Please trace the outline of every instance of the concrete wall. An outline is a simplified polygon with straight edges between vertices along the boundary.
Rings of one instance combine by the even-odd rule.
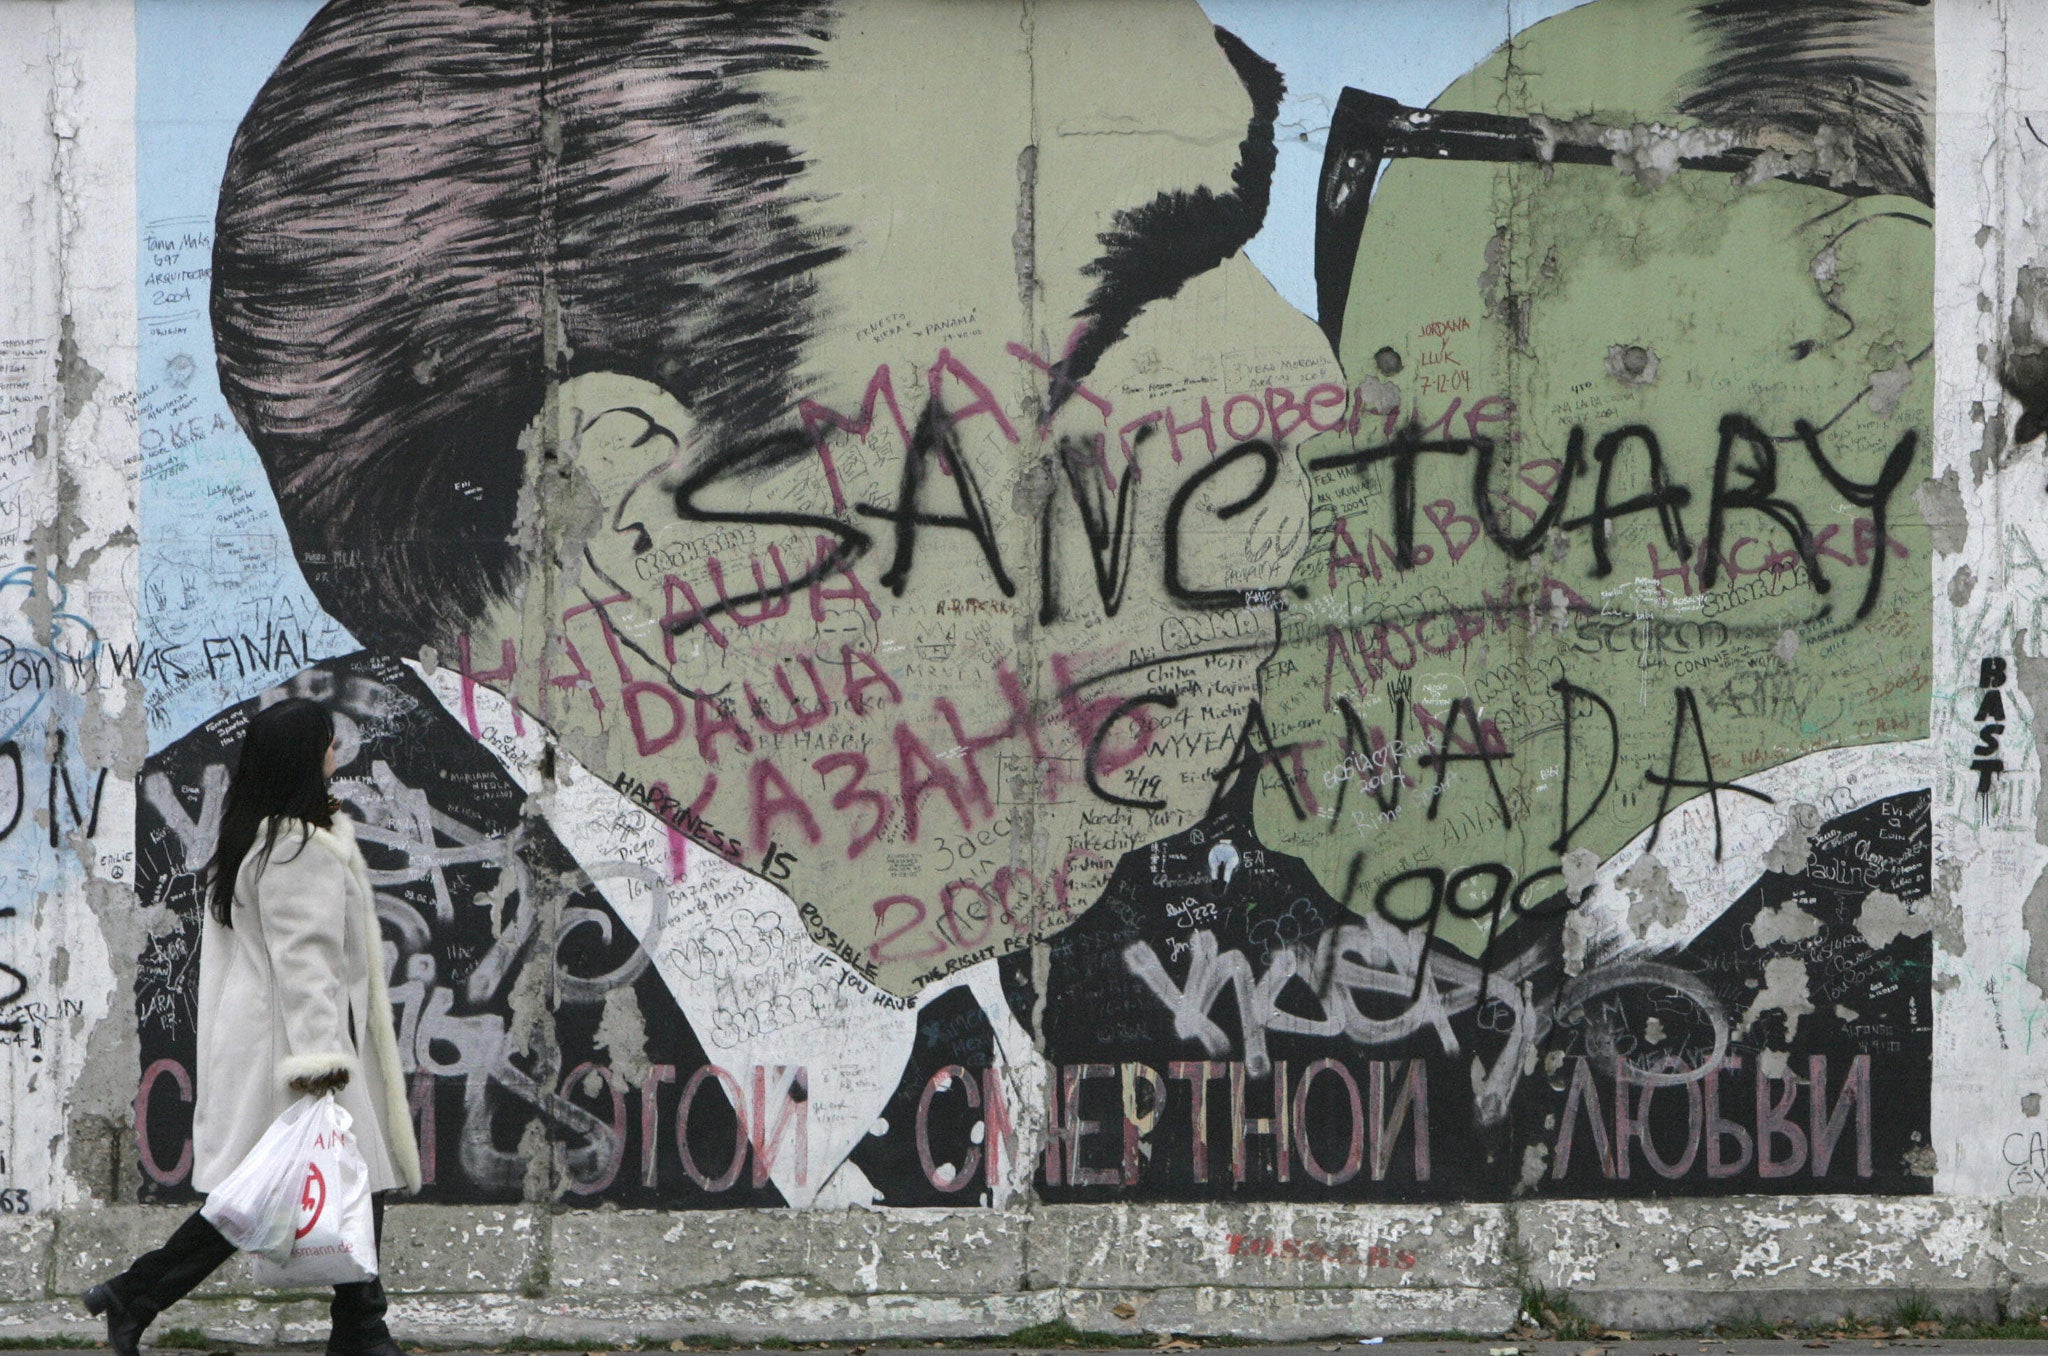
[[[10,244],[0,330],[0,1000],[0,1333],[85,1332],[67,1299],[188,1210],[200,870],[247,713],[292,692],[328,700],[342,729],[338,790],[368,847],[427,1188],[392,1216],[389,1279],[419,1337],[991,1333],[1043,1322],[1269,1334],[1501,1328],[1538,1284],[1619,1325],[1878,1311],[1910,1294],[1977,1315],[2041,1304],[2048,1139],[2032,1033],[2048,988],[2048,811],[2040,810],[2048,294],[2035,229],[2048,106],[2000,55],[2048,38],[2032,8],[1977,0],[1384,4],[786,4],[706,16],[681,7],[3,0],[0,150]],[[257,1296],[234,1271],[194,1300],[190,1321],[222,1336],[310,1336],[317,1306]]]

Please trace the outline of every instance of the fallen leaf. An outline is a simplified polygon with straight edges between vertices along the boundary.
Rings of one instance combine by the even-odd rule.
[[[1168,1353],[1201,1350],[1201,1344],[1181,1338],[1168,1336],[1167,1340],[1155,1345],[1151,1350]]]
[[[1602,1337],[1611,1341],[1633,1341],[1634,1335],[1632,1331],[1610,1329],[1603,1331]]]
[[[1803,1344],[1806,1349],[1825,1349],[1829,1347],[1830,1343],[1826,1341],[1814,1340]]]
[[[1120,1302],[1112,1307],[1111,1312],[1117,1319],[1128,1320],[1135,1318],[1138,1310],[1128,1302]]]
[[[691,1350],[690,1346],[680,1339],[675,1339],[668,1343],[668,1349],[673,1352],[685,1352]]]
[[[864,1356],[868,1349],[866,1345],[855,1345],[851,1350],[851,1356]]]

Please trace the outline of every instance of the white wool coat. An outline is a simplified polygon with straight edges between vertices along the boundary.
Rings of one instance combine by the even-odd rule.
[[[373,1190],[419,1189],[420,1165],[387,991],[385,954],[366,867],[348,817],[337,814],[330,830],[286,820],[267,859],[262,854],[262,831],[237,876],[230,928],[206,913],[200,956],[193,1186],[209,1192],[230,1174],[278,1115],[298,1098],[287,1086],[292,1079],[346,1069],[351,1081],[336,1099],[351,1115]]]

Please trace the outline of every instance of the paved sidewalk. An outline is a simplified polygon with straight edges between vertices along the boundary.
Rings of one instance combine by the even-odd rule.
[[[1153,1349],[1178,1356],[1193,1350],[1226,1351],[1251,1356],[1330,1356],[1334,1353],[1367,1353],[1378,1347],[1392,1348],[1388,1356],[1605,1356],[1803,1356],[1806,1350],[1830,1350],[1846,1356],[1904,1352],[1917,1356],[2048,1356],[2048,1334],[2037,1340],[1906,1338],[1821,1338],[1799,1335],[1769,1338],[1707,1338],[1694,1334],[1620,1341],[1600,1340],[1568,1342],[1494,1339],[1389,1338],[1377,1343],[1361,1343],[1357,1339],[1264,1345],[1233,1343],[1211,1346],[1192,1339]],[[1077,1353],[1106,1350],[1145,1351],[1149,1348],[1103,1348],[1065,1344],[1044,1348],[997,1344],[980,1348],[935,1343],[918,1345],[803,1344],[797,1349],[820,1356],[927,1356],[936,1348],[955,1356],[1026,1356],[1030,1353]],[[598,1347],[587,1353],[523,1351],[506,1348],[431,1351],[438,1356],[614,1356]],[[318,1346],[219,1348],[236,1356],[306,1356]],[[81,1352],[106,1348],[8,1349],[8,1356],[77,1356]],[[786,1356],[791,1347],[757,1348],[735,1347],[719,1351],[719,1356]],[[196,1349],[144,1347],[158,1356],[211,1356]]]

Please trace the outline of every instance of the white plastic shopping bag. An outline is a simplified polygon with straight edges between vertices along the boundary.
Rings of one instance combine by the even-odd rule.
[[[233,1172],[208,1195],[200,1213],[239,1251],[287,1256],[297,1223],[298,1205],[312,1143],[326,1122],[315,1111],[321,1100],[306,1094],[281,1113]]]
[[[317,1124],[304,1152],[289,1246],[252,1257],[252,1275],[257,1284],[284,1289],[361,1282],[376,1276],[378,1267],[368,1170],[352,1130],[352,1117],[329,1096],[320,1098],[309,1115]]]

